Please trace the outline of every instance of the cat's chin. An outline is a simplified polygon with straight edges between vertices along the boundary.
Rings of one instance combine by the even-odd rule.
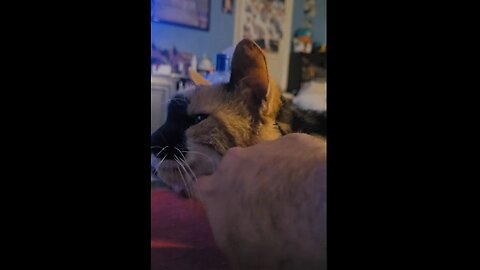
[[[209,146],[204,144],[188,143],[190,151],[187,152],[187,160],[192,164],[195,169],[197,176],[204,176],[213,174],[219,163],[222,157],[222,155],[213,149]]]
[[[184,160],[160,160],[156,157],[152,157],[152,167],[157,168],[157,176],[169,187],[176,192],[179,193],[185,192],[191,195],[193,183],[201,176],[207,176],[213,174],[217,166],[221,159],[221,155],[214,151],[210,148],[202,145],[195,145],[190,148],[191,150],[185,152]]]
[[[194,163],[186,162],[181,165],[176,161],[170,160],[163,160],[160,165],[157,166],[157,175],[161,181],[162,181],[171,189],[177,193],[184,197],[191,197],[192,193],[192,186],[198,176],[202,175],[209,174],[213,173],[210,170],[207,172],[200,170],[198,172]]]

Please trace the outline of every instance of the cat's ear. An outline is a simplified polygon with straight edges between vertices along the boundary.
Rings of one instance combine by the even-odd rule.
[[[268,68],[267,67],[266,58],[262,50],[254,41],[248,39],[244,39],[238,43],[233,54],[232,61],[230,84],[235,86],[241,83],[243,87],[248,87],[253,90],[256,97],[262,100],[266,98],[268,90],[269,82]]]
[[[208,81],[204,78],[198,73],[195,71],[191,69],[189,69],[189,74],[190,78],[193,82],[194,84],[198,86],[203,85],[210,85],[210,82]]]
[[[232,61],[232,66],[230,82],[230,86],[234,89],[239,89],[245,97],[249,98],[248,103],[252,105],[252,109],[256,110],[260,109],[261,113],[266,116],[274,116],[277,112],[281,103],[280,98],[280,92],[275,83],[271,80],[269,75],[266,57],[263,51],[254,41],[248,39],[244,39],[238,43],[233,54]]]

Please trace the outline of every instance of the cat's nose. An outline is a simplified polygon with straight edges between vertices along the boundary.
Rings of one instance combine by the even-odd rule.
[[[184,154],[180,151],[185,148],[184,138],[184,130],[179,128],[178,127],[167,122],[155,132],[151,136],[151,153],[158,158],[163,159],[164,157],[167,159],[175,159],[175,156],[180,157]]]
[[[160,139],[157,137],[152,136],[151,141],[151,153],[156,156],[162,151],[164,151],[168,145],[168,142],[167,142],[162,139]]]

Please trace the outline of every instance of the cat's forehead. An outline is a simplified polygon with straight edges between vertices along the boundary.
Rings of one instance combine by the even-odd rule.
[[[208,85],[190,86],[182,90],[178,91],[177,95],[180,95],[188,99],[195,98],[199,96],[203,96],[212,94],[212,92],[221,91],[225,86],[222,84],[217,84],[213,85]]]
[[[190,87],[178,92],[175,97],[178,98],[180,97],[188,101],[186,108],[189,114],[202,113],[208,113],[214,110],[221,102],[221,92],[225,91],[225,85],[219,84],[214,85],[206,85]]]

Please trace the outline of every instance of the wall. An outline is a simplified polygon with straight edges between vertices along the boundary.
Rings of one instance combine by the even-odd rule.
[[[211,0],[210,27],[209,31],[202,31],[183,27],[151,22],[151,35],[152,43],[158,47],[163,49],[167,48],[169,49],[175,46],[179,51],[186,52],[190,52],[196,54],[199,61],[205,52],[215,65],[216,54],[233,45],[234,14],[222,13],[222,0]]]
[[[319,41],[323,44],[326,43],[326,20],[327,22],[326,4],[327,0],[316,0],[316,14],[314,20],[314,25],[312,31],[314,41]],[[293,11],[292,30],[292,37],[296,29],[303,27],[304,16],[303,14],[304,0],[295,0],[294,5]]]
[[[195,53],[199,59],[205,52],[215,65],[215,55],[226,48],[233,45],[234,18],[234,14],[222,13],[222,0],[211,0],[210,28],[209,32],[153,22],[151,24],[151,38],[153,43],[162,49],[176,47],[181,51],[190,52]],[[316,0],[316,16],[314,20],[313,37],[315,41],[326,42],[326,4],[327,0]],[[292,36],[296,29],[303,26],[304,17],[303,12],[304,0],[287,0],[294,1],[293,5]]]

